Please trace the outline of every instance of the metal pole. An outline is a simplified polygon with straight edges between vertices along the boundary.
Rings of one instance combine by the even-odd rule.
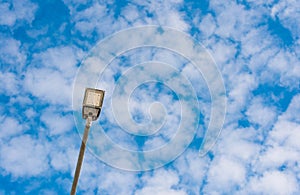
[[[79,177],[82,164],[82,163],[84,156],[85,149],[87,140],[88,139],[88,135],[91,124],[92,119],[89,116],[86,121],[85,129],[84,130],[84,134],[83,136],[81,145],[80,150],[76,167],[76,169],[73,181],[71,192],[70,194],[73,195],[77,194],[76,193],[76,189]]]

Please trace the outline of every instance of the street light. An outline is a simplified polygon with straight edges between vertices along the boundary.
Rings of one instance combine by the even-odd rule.
[[[83,119],[86,119],[86,123],[83,136],[80,150],[77,163],[74,177],[71,191],[71,195],[75,195],[76,193],[76,189],[80,173],[80,171],[84,155],[87,140],[89,131],[92,121],[93,121],[97,120],[100,114],[103,102],[105,91],[96,89],[88,88],[86,88],[83,103],[82,111],[82,115]]]

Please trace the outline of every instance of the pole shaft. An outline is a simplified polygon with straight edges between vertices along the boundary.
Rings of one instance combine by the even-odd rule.
[[[73,181],[71,192],[71,193],[69,194],[74,195],[76,194],[76,190],[79,177],[82,164],[84,156],[86,144],[88,137],[89,130],[91,125],[91,120],[89,117],[86,122],[85,128],[84,130],[84,134],[82,140],[82,141],[78,158],[75,172],[74,176]]]

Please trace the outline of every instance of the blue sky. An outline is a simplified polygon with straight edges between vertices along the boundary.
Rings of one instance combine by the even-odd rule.
[[[78,115],[80,108],[82,90],[85,86],[77,82],[96,78],[98,87],[106,90],[104,106],[99,120],[93,124],[78,187],[78,194],[162,194],[187,195],[200,194],[300,194],[300,118],[300,58],[300,5],[295,1],[258,0],[216,1],[171,0],[165,1],[139,1],[27,0],[21,1],[13,0],[0,2],[0,194],[69,194],[81,141],[80,136],[84,122]],[[100,76],[101,56],[121,48],[126,44],[141,41],[144,35],[131,37],[106,45],[104,40],[120,31],[149,25],[164,29],[172,29],[179,33],[184,33],[203,45],[208,50],[201,50],[200,54],[207,57],[201,71],[190,61],[195,55],[180,55],[186,51],[193,51],[185,41],[168,41],[170,48],[142,47],[129,49],[113,58]],[[221,133],[214,147],[204,156],[199,156],[199,150],[211,121],[215,96],[210,92],[221,89],[223,84],[226,91],[226,114]],[[149,163],[144,153],[137,159],[127,155],[128,151],[152,151],[168,145],[175,138],[181,141],[169,155],[156,155],[157,159]],[[113,152],[103,156],[104,138],[108,138],[127,152],[121,153]],[[204,67],[214,67],[221,74],[222,84],[213,85]],[[136,163],[145,167],[159,164],[163,167],[147,171],[125,171]],[[157,37],[161,39],[166,31],[158,31]],[[91,73],[91,77],[81,77],[84,71]],[[156,130],[156,134],[143,136]]]

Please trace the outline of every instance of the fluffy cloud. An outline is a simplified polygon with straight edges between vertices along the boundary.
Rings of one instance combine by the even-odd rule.
[[[279,18],[279,19],[283,24],[286,28],[288,28],[295,38],[299,39],[299,26],[300,20],[299,22],[299,17],[297,17],[297,11],[300,8],[298,3],[294,0],[291,1],[282,1],[278,2],[271,6],[270,5],[271,9],[270,11],[273,18]]]
[[[17,77],[14,73],[9,72],[5,72],[5,73],[0,72],[0,79],[2,82],[1,81],[0,92],[1,94],[10,95],[14,95],[18,93],[20,88],[19,83]]]
[[[22,135],[24,136],[15,137],[10,140],[6,143],[1,142],[0,157],[0,162],[2,169],[2,174],[11,174],[15,177],[24,177],[36,176],[41,174],[48,170],[49,166],[47,157],[48,149],[47,144],[43,143],[32,138],[28,135]]]
[[[204,192],[209,193],[229,193],[237,188],[238,188],[245,182],[246,176],[246,167],[244,167],[243,163],[241,163],[234,159],[229,159],[225,157],[221,158],[219,158],[215,160],[214,161],[210,168],[208,173],[207,184],[205,187]]]
[[[264,105],[261,99],[262,98],[257,97],[255,98],[253,98],[251,103],[249,106],[247,112],[246,110],[246,114],[251,123],[256,124],[258,124],[265,127],[266,126],[274,123],[276,115],[276,112],[274,108],[269,106]]]
[[[199,156],[198,150],[191,150],[189,149],[183,153],[179,158],[174,161],[174,169],[177,171],[180,178],[180,181],[178,185],[178,189],[182,188],[187,194],[199,194],[204,186],[206,182],[206,177],[208,169],[210,165],[210,160],[208,156],[200,157]]]
[[[255,193],[259,194],[263,193],[264,194],[277,194],[281,195],[288,194],[294,194],[300,191],[297,184],[297,180],[292,174],[283,172],[275,171],[271,171],[263,174],[263,176],[261,177],[256,178],[250,181],[250,188],[248,192],[245,193],[247,193],[252,192],[250,193]]]
[[[28,70],[25,80],[25,87],[28,91],[41,100],[52,104],[69,105],[70,105],[71,101],[72,91],[71,92],[72,86],[71,88],[72,84],[70,80],[66,80],[60,72],[46,68],[39,69],[35,68],[31,68],[33,69]]]
[[[44,52],[35,55],[32,64],[33,66],[28,67],[24,81],[24,86],[28,91],[42,100],[53,104],[57,104],[64,105],[70,108],[72,93],[72,84],[76,71],[76,67],[78,60],[82,55],[80,50],[73,49],[69,47],[60,47],[56,48],[50,48]]]
[[[176,188],[177,184],[178,186],[179,179],[178,175],[174,172],[175,171],[169,170],[160,169],[155,171],[153,175],[149,176],[149,174],[145,174],[141,179],[144,181],[144,185],[142,189],[136,191],[135,193],[139,195],[145,194],[146,195],[156,194],[163,195],[169,194],[180,195],[186,195],[187,193],[183,190]]]
[[[300,171],[299,167],[294,164],[298,161],[300,153],[299,154],[300,145],[298,141],[299,137],[299,133],[300,127],[299,123],[295,121],[295,115],[294,114],[295,110],[299,109],[299,95],[294,97],[289,106],[286,112],[280,116],[277,122],[275,123],[273,128],[270,132],[268,137],[266,141],[268,146],[260,157],[260,161],[257,166],[258,166],[259,170],[270,169],[270,168],[274,169],[278,169],[281,167],[286,167],[291,169],[294,171],[299,173]]]
[[[64,134],[74,128],[72,127],[74,126],[71,114],[62,115],[54,112],[49,111],[51,110],[46,110],[42,113],[41,117],[41,121],[44,122],[49,130],[50,137],[51,136]]]
[[[13,0],[15,1],[8,2],[4,2],[0,4],[0,12],[2,13],[0,16],[0,25],[4,25],[13,26],[17,20],[24,20],[28,22],[31,22],[34,18],[34,14],[37,8],[36,4],[32,3],[32,2],[27,0],[21,1]]]
[[[0,47],[0,59],[2,70],[9,70],[20,71],[25,64],[26,60],[26,56],[22,50],[20,49],[21,45],[20,41],[16,40],[11,37],[5,36],[1,34],[0,35],[0,40],[1,38]]]
[[[18,122],[15,118],[9,117],[5,117],[1,120],[0,127],[1,131],[0,132],[0,139],[7,139],[14,135],[15,135],[19,134],[23,132],[25,127]]]

